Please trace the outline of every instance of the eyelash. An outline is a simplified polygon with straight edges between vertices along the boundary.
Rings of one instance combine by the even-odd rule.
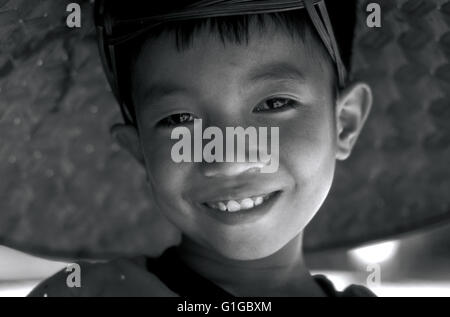
[[[275,98],[270,98],[257,105],[253,110],[253,113],[269,113],[280,112],[299,107],[300,103],[297,101],[289,98],[281,97],[273,97]],[[168,116],[157,123],[157,126],[162,127],[170,127],[177,126],[185,124],[189,124],[193,122],[197,117],[190,113],[179,113]],[[274,103],[285,101],[285,104],[274,108],[261,110],[261,104],[267,104],[268,102],[272,103],[272,107],[274,107]]]
[[[190,113],[177,113],[179,114],[174,114],[166,117],[158,122],[156,126],[163,127],[170,127],[177,126],[185,124],[188,124],[193,122],[193,120],[197,118],[196,116]]]
[[[253,112],[263,112],[261,113],[268,112],[280,112],[285,111],[289,109],[296,108],[300,106],[299,102],[293,99],[284,97],[272,97],[274,98],[269,98],[264,101],[258,105],[254,108]],[[260,110],[261,105],[269,102],[273,104],[279,102],[283,103],[284,100],[284,105],[275,108]]]

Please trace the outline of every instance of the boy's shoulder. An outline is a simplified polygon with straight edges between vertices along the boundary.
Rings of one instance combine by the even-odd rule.
[[[70,269],[63,269],[42,282],[33,289],[28,296],[33,297],[87,297],[132,296],[136,297],[143,296],[177,296],[169,289],[153,274],[146,270],[146,258],[145,256],[130,258],[124,258],[103,262],[92,263],[90,262],[77,262],[75,267],[73,264]],[[76,271],[78,275],[75,276]]]
[[[328,297],[376,297],[376,295],[370,290],[364,286],[360,285],[353,284],[347,287],[342,291],[337,291],[334,286],[332,282],[325,276],[320,274],[313,276],[315,280],[324,291]]]

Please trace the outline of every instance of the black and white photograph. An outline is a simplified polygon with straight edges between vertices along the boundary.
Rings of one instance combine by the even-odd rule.
[[[201,315],[217,312],[277,312],[277,298],[322,297],[450,297],[450,0],[166,0],[138,1],[102,0],[0,0],[0,297],[155,297],[168,313],[195,312]]]

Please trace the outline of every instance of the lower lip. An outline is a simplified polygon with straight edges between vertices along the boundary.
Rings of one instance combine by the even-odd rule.
[[[236,212],[222,211],[209,207],[201,203],[201,209],[205,211],[207,215],[225,224],[230,225],[240,224],[253,222],[263,217],[270,212],[273,206],[279,198],[281,194],[281,190],[270,194],[269,193],[270,197],[266,199],[263,203],[257,206],[250,209],[237,211]]]

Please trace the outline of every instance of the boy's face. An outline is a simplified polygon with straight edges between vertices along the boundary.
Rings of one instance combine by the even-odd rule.
[[[302,231],[321,206],[331,186],[335,167],[337,130],[335,115],[331,67],[323,59],[315,46],[295,40],[284,32],[268,28],[262,33],[255,28],[250,30],[249,44],[224,43],[213,34],[203,31],[196,35],[192,46],[182,51],[176,49],[173,35],[162,36],[148,42],[137,60],[134,77],[134,95],[138,113],[140,140],[152,191],[152,199],[171,222],[175,224],[186,237],[226,257],[234,259],[255,259],[270,255],[279,250]],[[275,173],[261,174],[256,163],[175,163],[171,157],[171,148],[178,140],[171,140],[171,133],[183,112],[203,120],[203,128],[213,126],[221,128],[225,137],[225,127],[274,127],[279,127],[279,168]],[[232,213],[211,207],[211,203],[217,207],[219,202],[238,201],[263,196],[265,201],[257,207]],[[193,126],[189,115],[182,115],[186,122],[182,124],[192,130]]]

